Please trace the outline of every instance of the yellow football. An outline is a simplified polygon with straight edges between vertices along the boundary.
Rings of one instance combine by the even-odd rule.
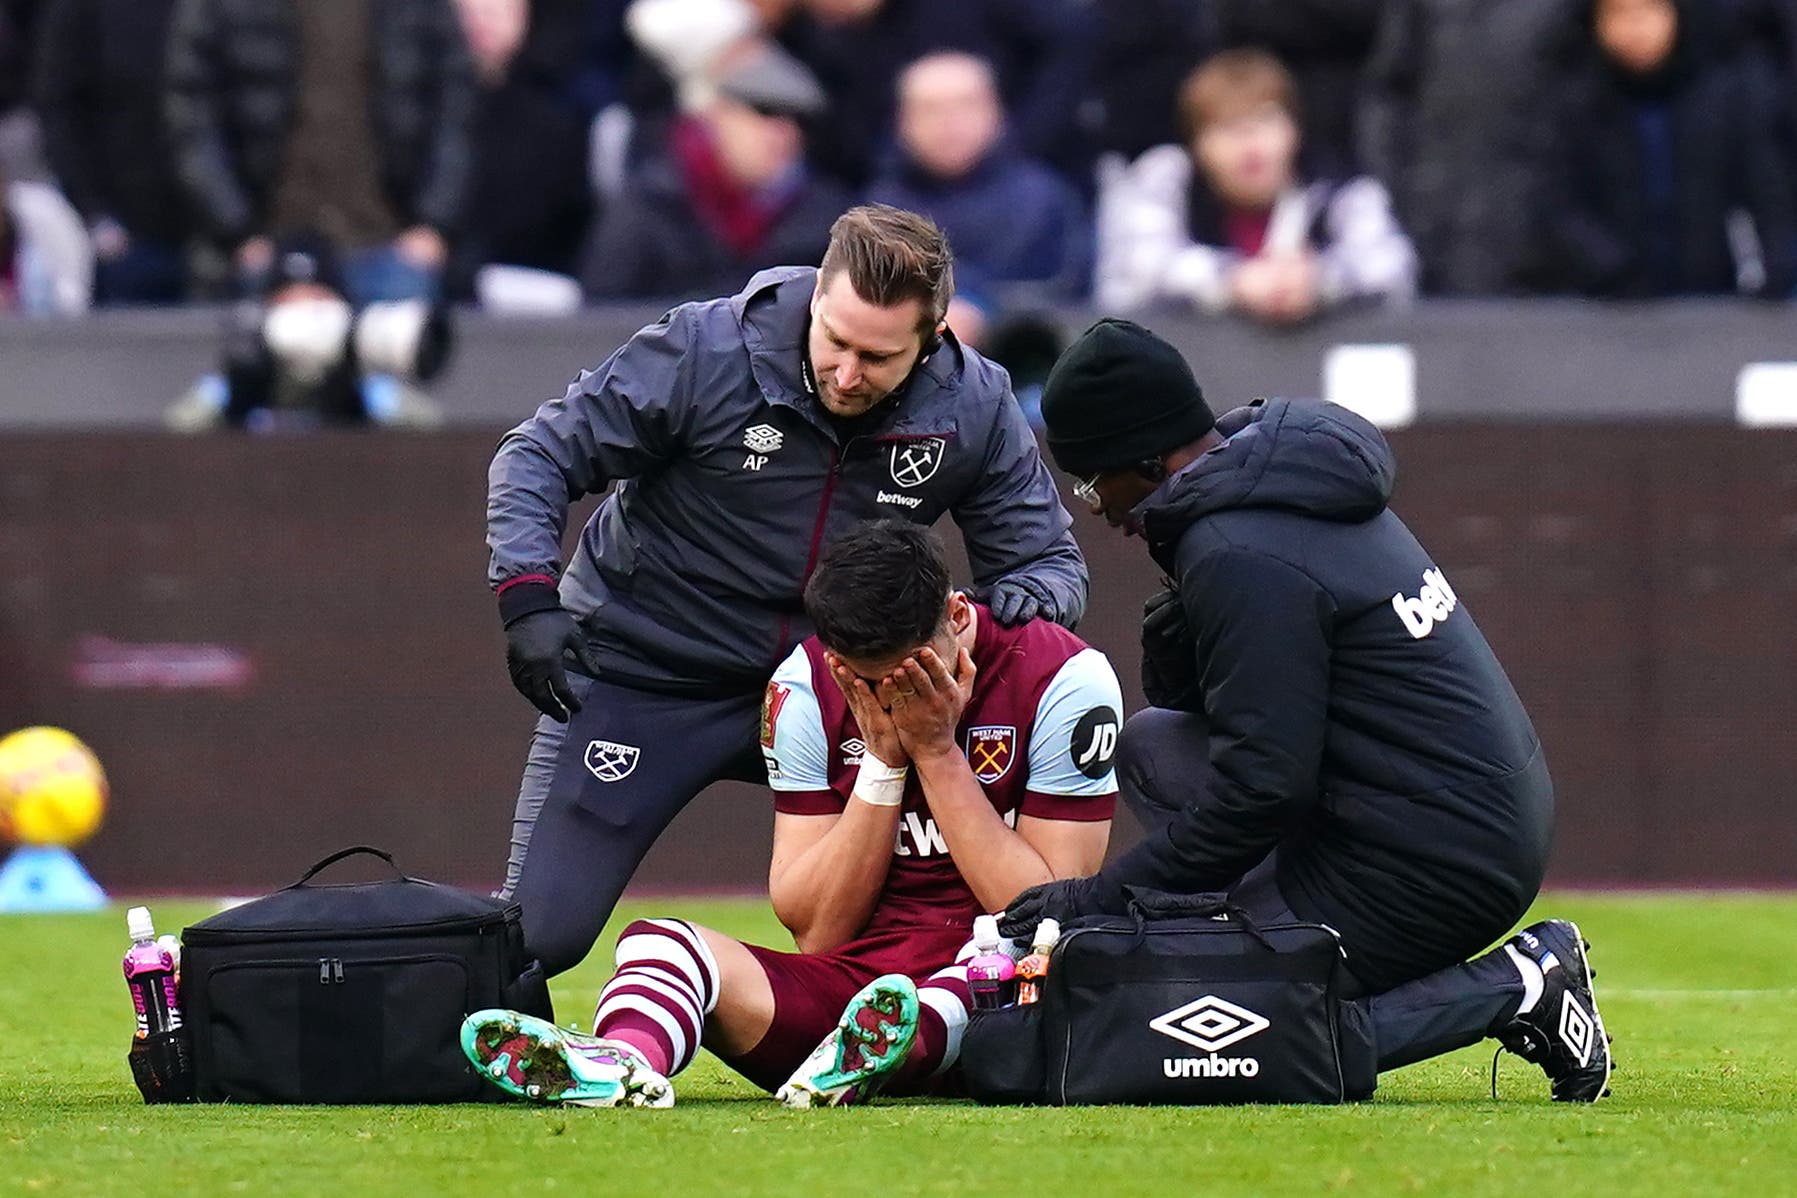
[[[100,827],[108,797],[108,784],[98,759],[79,739],[62,729],[31,726],[0,739],[0,840],[11,840],[25,845],[74,847],[89,838]]]

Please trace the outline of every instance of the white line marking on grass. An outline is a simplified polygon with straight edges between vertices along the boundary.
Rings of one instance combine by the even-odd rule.
[[[1797,988],[1729,989],[1686,989],[1632,988],[1609,986],[1603,990],[1605,998],[1614,997],[1653,999],[1713,999],[1732,1000],[1777,997],[1789,997],[1797,994]]]

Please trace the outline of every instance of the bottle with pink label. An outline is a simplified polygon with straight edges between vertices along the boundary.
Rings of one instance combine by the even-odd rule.
[[[994,1010],[1011,1005],[1015,1001],[1016,987],[1015,979],[1016,965],[1011,956],[1004,952],[996,918],[991,915],[979,915],[974,921],[973,936],[976,955],[967,963],[967,976],[975,1010]]]
[[[123,960],[123,971],[135,1008],[136,1025],[128,1060],[137,1085],[147,1103],[192,1101],[193,1081],[187,1033],[183,1026],[177,989],[178,945],[169,936],[158,942],[149,909],[134,906],[127,914],[128,930],[132,943]]]

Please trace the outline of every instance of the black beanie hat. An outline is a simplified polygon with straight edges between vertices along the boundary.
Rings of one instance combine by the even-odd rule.
[[[1199,439],[1215,427],[1215,419],[1186,361],[1175,347],[1137,323],[1107,317],[1090,326],[1057,361],[1043,388],[1041,407],[1051,454],[1064,472],[1083,477],[1148,460]]]

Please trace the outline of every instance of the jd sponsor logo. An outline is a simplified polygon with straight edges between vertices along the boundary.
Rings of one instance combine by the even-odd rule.
[[[1112,771],[1122,721],[1117,712],[1108,706],[1101,706],[1089,710],[1076,724],[1069,750],[1074,765],[1086,778],[1101,779]]]
[[[876,496],[877,502],[897,505],[909,509],[915,509],[921,506],[924,501],[919,497],[884,491],[879,491]]]
[[[1399,593],[1393,595],[1391,605],[1412,637],[1420,640],[1429,635],[1437,624],[1446,620],[1458,605],[1457,595],[1439,568],[1431,568],[1423,573],[1423,584],[1417,597],[1411,598]]]
[[[1271,1024],[1266,1018],[1246,1008],[1213,995],[1207,995],[1162,1014],[1148,1023],[1152,1030],[1210,1054],[1205,1057],[1168,1057],[1163,1060],[1163,1074],[1169,1078],[1253,1078],[1260,1072],[1260,1062],[1254,1057],[1227,1057],[1216,1055],[1223,1049],[1244,1041],[1268,1028]]]

